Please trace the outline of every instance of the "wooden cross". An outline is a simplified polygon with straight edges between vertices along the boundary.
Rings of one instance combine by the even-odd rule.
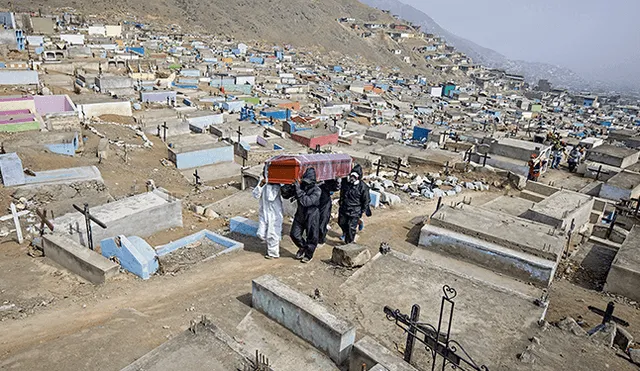
[[[86,224],[88,246],[90,250],[94,250],[92,235],[92,231],[91,222],[93,221],[102,228],[105,229],[107,228],[106,224],[105,224],[95,217],[89,213],[89,207],[87,203],[84,203],[84,209],[74,204],[72,205],[76,210],[84,215]]]
[[[378,160],[378,162],[374,164],[376,167],[376,176],[379,177],[379,175],[380,169],[383,165],[381,160]]]
[[[395,166],[395,170],[394,181],[397,181],[398,178],[400,173],[408,174],[410,173],[401,169],[402,167],[406,167],[406,165],[402,164],[402,159],[400,158],[399,157],[397,161],[393,163]]]
[[[10,209],[12,214],[14,223],[16,228],[17,238],[19,244],[22,244],[24,240],[23,239],[22,231],[21,226],[19,220],[19,216],[17,212],[16,207],[14,203],[10,203]]]
[[[243,149],[242,154],[242,158],[243,162],[242,166],[243,168],[246,167],[246,163],[248,158],[247,157],[247,153],[248,155],[247,151],[244,151]]]
[[[238,126],[238,130],[236,132],[238,135],[238,145],[240,144],[241,140],[242,131],[241,130],[241,126]]]
[[[167,138],[167,133],[168,127],[166,121],[165,121],[162,126],[163,130],[163,136],[164,138],[163,140],[166,144]]]
[[[197,186],[201,185],[200,178],[201,180],[201,178],[198,173],[198,172],[197,168],[194,173],[193,174],[193,175],[195,179],[195,185]]]
[[[486,165],[487,158],[488,159],[492,158],[488,156],[488,151],[484,153],[483,162],[483,167],[487,166]]]
[[[39,217],[41,221],[39,233],[41,238],[44,234],[45,228],[46,225],[52,233],[54,230],[54,225],[46,218],[47,210],[45,209],[42,210],[38,209],[36,211],[37,216]],[[52,220],[54,218],[53,211],[51,211]]]

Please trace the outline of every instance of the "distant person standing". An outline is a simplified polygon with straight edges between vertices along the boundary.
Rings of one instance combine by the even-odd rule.
[[[297,201],[297,209],[291,229],[290,236],[293,242],[299,248],[295,257],[303,263],[309,263],[312,259],[318,243],[320,219],[319,207],[320,203],[321,191],[316,182],[316,173],[314,168],[309,168],[305,172],[300,183],[295,182],[295,198]]]
[[[369,187],[363,181],[363,172],[361,166],[357,164],[347,178],[342,181],[339,205],[339,218],[338,223],[342,230],[345,237],[345,243],[348,244],[354,242],[358,226],[359,221],[365,213],[369,216],[372,214],[369,207],[370,201]]]
[[[528,163],[529,168],[528,179],[529,180],[537,182],[541,173],[543,167],[546,162],[544,159],[538,158],[537,154],[532,154],[531,157],[530,161]]]
[[[266,178],[261,178],[259,183],[253,190],[253,197],[259,200],[259,225],[257,233],[258,237],[267,244],[267,252],[264,257],[267,259],[275,259],[279,258],[280,243],[282,234],[283,214],[283,207],[281,193],[281,186],[278,184],[268,184]]]
[[[327,180],[320,185],[321,193],[319,209],[320,216],[319,233],[319,239],[318,243],[321,245],[326,243],[326,237],[328,230],[328,225],[331,218],[332,206],[332,194],[340,189],[340,180]]]

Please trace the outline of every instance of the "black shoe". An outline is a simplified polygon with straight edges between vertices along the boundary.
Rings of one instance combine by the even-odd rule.
[[[299,249],[297,253],[296,254],[295,259],[297,260],[301,260],[304,256],[304,251],[303,249]]]

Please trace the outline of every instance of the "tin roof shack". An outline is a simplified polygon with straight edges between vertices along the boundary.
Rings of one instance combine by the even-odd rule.
[[[171,138],[168,150],[168,158],[175,163],[178,169],[188,169],[221,163],[234,161],[234,153],[233,146],[224,142],[220,142],[214,137],[210,135],[182,135]]]
[[[624,169],[638,162],[640,151],[627,148],[623,148],[605,144],[588,150],[586,160],[621,168]]]
[[[337,144],[339,137],[337,132],[333,133],[324,129],[317,128],[315,129],[305,130],[296,132],[291,134],[291,138],[295,141],[304,145],[312,149],[332,144]]]
[[[627,147],[636,149],[640,149],[640,132],[633,130],[614,130],[609,133],[608,138],[609,141],[614,141],[623,142]]]
[[[623,200],[637,199],[640,195],[640,174],[638,173],[627,171],[622,171],[608,180],[601,186],[600,190],[599,197],[616,201]]]

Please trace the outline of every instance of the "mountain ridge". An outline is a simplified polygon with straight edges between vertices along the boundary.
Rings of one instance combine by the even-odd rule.
[[[594,83],[589,82],[568,68],[546,63],[512,60],[496,51],[478,44],[452,33],[441,26],[432,18],[422,11],[410,5],[405,4],[397,0],[359,0],[367,5],[382,10],[390,11],[390,13],[421,27],[423,32],[434,34],[444,38],[450,44],[471,58],[474,62],[490,68],[496,68],[503,69],[509,72],[524,75],[527,82],[535,85],[539,79],[547,79],[555,86],[577,90],[588,90],[594,88]]]

